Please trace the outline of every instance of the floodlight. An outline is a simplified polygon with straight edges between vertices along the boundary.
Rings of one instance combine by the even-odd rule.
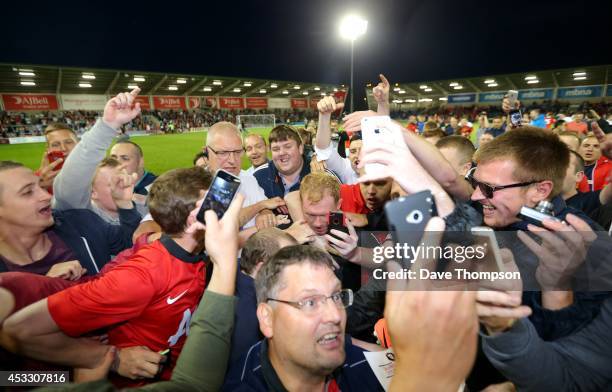
[[[368,22],[362,18],[356,15],[349,15],[342,19],[340,26],[340,34],[342,38],[347,39],[353,41],[357,38],[365,34],[367,29]]]

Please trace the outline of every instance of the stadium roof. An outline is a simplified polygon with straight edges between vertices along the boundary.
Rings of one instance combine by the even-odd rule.
[[[391,89],[390,100],[403,100],[413,98],[428,98],[443,97],[454,94],[502,91],[512,89],[517,90],[595,85],[605,85],[612,82],[612,65],[602,65],[550,70],[467,78],[460,78],[445,80],[416,82],[412,83],[394,83]],[[376,85],[379,81],[373,81],[367,84],[368,99],[372,99],[371,94],[372,87]]]
[[[132,85],[140,86],[142,95],[178,95],[244,97],[282,97],[303,98],[322,95],[343,89],[344,85],[336,85],[247,78],[235,78],[215,76],[128,71],[34,65],[0,64],[0,93],[104,94],[113,95],[133,88]]]

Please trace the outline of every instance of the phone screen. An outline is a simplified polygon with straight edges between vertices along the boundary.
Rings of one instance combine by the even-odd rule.
[[[232,201],[240,185],[240,181],[239,178],[223,170],[218,170],[206,195],[202,205],[197,215],[196,219],[201,222],[204,222],[204,211],[212,209],[217,215],[220,220]]]

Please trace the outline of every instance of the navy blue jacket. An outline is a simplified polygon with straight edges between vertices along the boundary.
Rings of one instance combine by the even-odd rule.
[[[268,341],[264,339],[251,347],[245,356],[239,362],[231,364],[222,391],[286,391],[271,363],[268,356]],[[333,372],[327,379],[335,379],[340,391],[382,391],[383,389],[372,371],[363,354],[364,350],[351,344],[351,336],[345,334],[345,350],[346,356],[344,364]]]
[[[257,303],[255,286],[255,282],[253,278],[243,273],[239,270],[237,274],[235,294],[238,299],[235,310],[235,318],[229,363],[230,366],[239,360],[249,348],[262,339],[259,327],[259,323],[256,312],[257,308]]]
[[[533,311],[530,319],[541,337],[545,340],[555,340],[575,332],[581,329],[588,324],[598,315],[603,301],[609,296],[609,292],[605,292],[612,286],[605,282],[610,279],[608,273],[598,277],[594,277],[593,271],[600,270],[610,271],[612,250],[612,241],[598,224],[593,221],[581,211],[568,207],[559,195],[551,200],[555,217],[563,220],[568,213],[578,216],[590,225],[592,229],[598,233],[598,239],[591,244],[586,260],[575,274],[573,279],[574,301],[572,305],[560,310],[553,311],[542,308],[539,285],[535,279],[535,272],[539,262],[538,258],[516,236],[518,229],[527,232],[527,222],[520,221],[511,225],[502,232],[496,231],[500,247],[507,247],[511,249],[523,280],[523,304],[531,307]]]
[[[273,162],[269,162],[268,166],[253,173],[258,182],[258,183],[263,190],[267,198],[279,197],[284,198],[285,194],[285,190],[282,179],[278,171]],[[301,180],[310,173],[310,161],[307,157],[303,157],[304,161],[302,169],[300,173],[299,181],[296,182],[289,190],[289,192],[299,190]]]
[[[143,176],[139,182],[135,185],[134,189],[134,193],[142,195],[148,195],[148,191],[146,187],[153,183],[156,178],[157,178],[154,174],[147,171],[146,170]]]
[[[129,210],[119,209],[120,225],[112,225],[106,222],[91,210],[83,209],[76,209],[60,211],[54,210],[53,213],[55,224],[47,230],[55,232],[75,254],[82,267],[87,269],[87,275],[96,275],[111,259],[112,255],[116,255],[123,250],[132,247],[132,235],[139,224],[141,218],[136,209],[134,208]],[[0,261],[0,272],[7,272],[6,266]]]

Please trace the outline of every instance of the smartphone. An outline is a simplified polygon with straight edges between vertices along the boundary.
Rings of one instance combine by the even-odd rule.
[[[204,214],[206,210],[213,210],[217,215],[220,220],[231,203],[240,186],[240,179],[224,170],[219,169],[215,174],[210,187],[198,212],[196,219],[204,224]]]
[[[330,212],[328,219],[328,234],[333,235],[330,230],[337,230],[349,234],[349,230],[346,224],[344,213],[340,211],[341,212]]]
[[[363,147],[380,144],[405,145],[402,133],[401,127],[392,121],[389,116],[372,116],[370,117],[366,117],[361,120],[361,124]],[[386,177],[390,174],[386,173],[385,166],[381,164],[368,164],[364,167],[367,174],[380,175]]]
[[[507,94],[507,98],[511,109],[512,111],[515,107],[515,105],[518,98],[518,91],[514,90],[508,90]]]
[[[430,219],[437,214],[434,198],[429,190],[402,197],[386,203],[384,207],[389,229],[396,244],[411,246],[415,247],[419,246],[426,226]]]
[[[475,240],[475,246],[484,246],[486,249],[484,258],[477,261],[470,261],[470,263],[478,263],[478,271],[498,272],[502,272],[504,271],[502,258],[494,230],[488,227],[480,226],[472,227],[471,232]]]
[[[520,110],[515,108],[516,102],[518,98],[518,91],[514,90],[509,90],[507,94],[507,98],[511,109],[510,110],[509,115],[512,126],[517,127],[521,125],[522,121],[522,114]]]
[[[60,158],[64,160],[55,167],[55,171],[56,171],[60,170],[65,162],[65,158],[66,158],[65,154],[61,151],[49,151],[47,154],[47,159],[49,163],[50,163],[54,162]]]

